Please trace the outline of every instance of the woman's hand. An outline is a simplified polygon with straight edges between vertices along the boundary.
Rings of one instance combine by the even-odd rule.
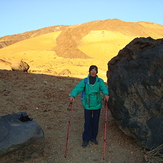
[[[109,99],[109,95],[105,95],[105,99],[108,103]]]
[[[75,98],[74,100],[74,97],[70,97],[70,102],[74,102]]]

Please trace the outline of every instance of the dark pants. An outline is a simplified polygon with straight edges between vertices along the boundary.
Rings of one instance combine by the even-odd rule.
[[[85,121],[84,125],[83,140],[84,142],[88,142],[91,139],[96,139],[98,132],[99,120],[100,114],[100,110],[102,109],[94,110],[90,110],[84,109],[84,117]]]

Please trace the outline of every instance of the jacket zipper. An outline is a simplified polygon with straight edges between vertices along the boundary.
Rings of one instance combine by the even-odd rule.
[[[88,101],[89,107],[90,109],[90,93],[88,96]]]

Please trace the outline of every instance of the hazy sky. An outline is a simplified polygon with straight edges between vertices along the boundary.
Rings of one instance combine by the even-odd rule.
[[[163,0],[0,0],[0,37],[7,35],[11,35],[25,32],[51,26],[58,25],[68,25],[81,24],[87,22],[96,20],[115,19],[119,19],[123,21],[129,22],[133,22],[142,21],[151,22],[163,25]]]

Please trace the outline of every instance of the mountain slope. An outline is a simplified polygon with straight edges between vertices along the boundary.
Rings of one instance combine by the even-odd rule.
[[[5,47],[13,44],[17,42],[31,38],[42,35],[48,33],[56,31],[59,31],[63,29],[69,27],[65,25],[58,25],[56,26],[52,26],[43,28],[36,30],[26,32],[18,34],[13,35],[9,35],[2,37],[0,37],[0,48],[4,48]]]
[[[99,68],[99,76],[106,80],[105,73],[107,69],[107,62],[112,58],[117,55],[120,50],[136,37],[151,37],[155,39],[163,37],[163,26],[158,24],[146,22],[135,22],[137,23],[126,22],[116,19],[108,19],[103,21],[94,21],[81,24],[80,25],[64,26],[62,28],[58,27],[49,27],[50,29],[47,28],[36,31],[26,32],[31,36],[26,39],[0,49],[0,59],[4,61],[11,62],[22,59],[27,62],[30,66],[30,72],[50,74],[53,75],[77,77],[83,77],[87,75],[88,71],[88,67],[92,64],[96,64]],[[6,67],[4,66],[4,62],[0,62],[0,68]],[[19,34],[21,38],[16,41],[21,40],[23,34]],[[10,38],[8,35],[8,40]],[[10,69],[9,67],[6,69]]]

